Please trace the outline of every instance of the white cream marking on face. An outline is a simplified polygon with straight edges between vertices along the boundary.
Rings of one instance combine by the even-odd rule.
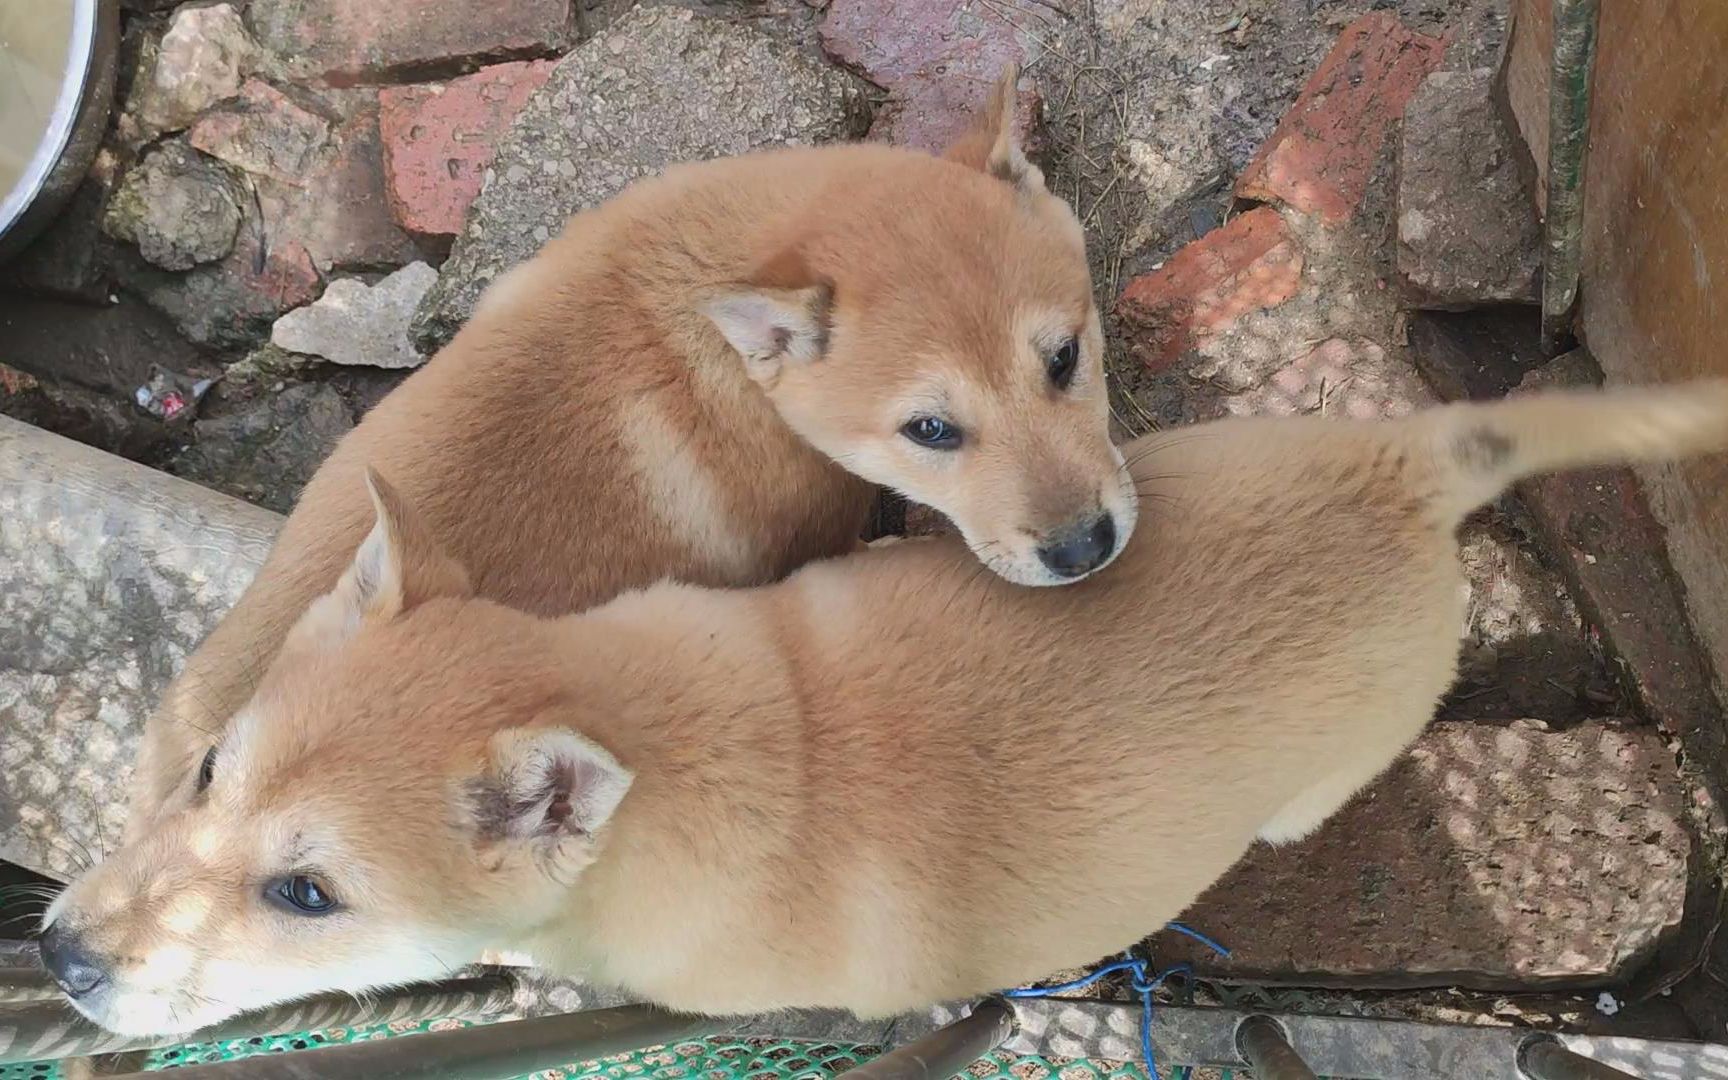
[[[207,920],[211,909],[211,903],[208,898],[194,894],[183,896],[174,901],[163,916],[163,924],[169,931],[182,936],[190,936],[199,930]]]
[[[220,849],[222,838],[218,830],[210,825],[200,825],[192,830],[188,840],[188,846],[195,857],[202,860],[212,860]]]
[[[135,989],[171,987],[192,975],[196,960],[195,952],[189,947],[177,944],[159,947],[146,953],[136,973],[128,980]]]

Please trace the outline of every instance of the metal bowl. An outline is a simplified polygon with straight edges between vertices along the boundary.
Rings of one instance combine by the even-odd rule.
[[[112,100],[117,62],[118,23],[117,0],[0,0],[0,261],[17,253],[50,222],[88,171],[105,130]]]

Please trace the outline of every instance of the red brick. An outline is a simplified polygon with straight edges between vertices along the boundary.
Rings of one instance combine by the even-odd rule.
[[[553,55],[572,43],[571,0],[299,0],[251,0],[247,17],[263,44],[288,57],[299,70],[339,83],[391,80],[405,75],[450,74],[480,63]]]
[[[1390,129],[1423,79],[1442,62],[1445,40],[1413,33],[1388,12],[1371,12],[1349,25],[1305,86],[1297,100],[1239,178],[1234,192],[1239,198],[1261,202],[1277,202],[1335,223],[1348,219],[1359,205]]]
[[[1203,337],[1224,329],[1251,311],[1278,306],[1298,293],[1304,260],[1281,215],[1271,208],[1258,208],[1234,217],[1228,224],[1185,246],[1159,269],[1130,281],[1117,303],[1117,312],[1131,338],[1131,351],[1153,371],[1167,367]]]
[[[384,152],[385,182],[395,220],[407,231],[424,237],[451,238],[463,228],[469,206],[478,194],[497,142],[532,93],[544,83],[554,67],[551,61],[528,61],[496,65],[443,84],[425,84],[384,89],[380,93],[380,128]]]
[[[832,0],[819,32],[822,45],[830,57],[890,92],[871,130],[872,138],[938,152],[962,135],[985,101],[999,73],[1009,63],[1022,63],[1026,55],[1014,29],[990,7],[972,0]],[[1037,95],[1024,89],[1018,100],[1021,138],[1029,140],[1038,111]]]

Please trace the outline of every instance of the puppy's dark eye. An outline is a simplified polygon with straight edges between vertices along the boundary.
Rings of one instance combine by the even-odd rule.
[[[196,789],[198,793],[204,792],[210,785],[213,779],[217,751],[216,747],[210,747],[203,759],[197,776]]]
[[[1079,358],[1079,344],[1076,338],[1070,338],[1046,360],[1048,377],[1056,388],[1066,390],[1071,383],[1077,367]]]
[[[308,875],[298,874],[277,880],[267,892],[267,896],[296,914],[313,915],[327,914],[336,908],[337,900],[316,879]]]
[[[962,440],[960,429],[947,421],[934,417],[917,417],[905,424],[901,431],[906,438],[920,445],[936,449],[949,450],[958,448]]]

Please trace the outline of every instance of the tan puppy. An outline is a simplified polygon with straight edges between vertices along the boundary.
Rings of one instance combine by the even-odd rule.
[[[574,219],[563,235],[488,290],[473,319],[445,350],[380,404],[340,446],[309,485],[255,584],[193,657],[148,726],[128,833],[135,835],[163,808],[187,804],[202,758],[308,603],[331,587],[372,522],[361,474],[369,462],[389,475],[472,574],[477,594],[544,615],[569,613],[667,577],[711,586],[761,584],[856,544],[873,494],[864,479],[893,487],[952,516],[989,568],[1027,585],[1074,581],[1111,560],[1132,531],[1138,505],[1120,455],[1108,440],[1101,335],[1078,222],[1012,142],[1012,71],[975,130],[944,159],[876,145],[790,150],[675,168]]]
[[[522,947],[550,970],[611,983],[680,1009],[722,1013],[831,1005],[876,1015],[1023,983],[1124,947],[1177,914],[1258,837],[1280,842],[1304,835],[1391,762],[1422,728],[1453,677],[1463,610],[1455,531],[1465,513],[1536,470],[1706,451],[1728,443],[1728,383],[1673,390],[1540,398],[1437,409],[1404,421],[1234,420],[1143,439],[1131,451],[1135,474],[1160,517],[1105,576],[1068,590],[1025,590],[981,574],[957,543],[907,543],[806,568],[781,584],[746,592],[662,584],[581,615],[544,620],[474,596],[471,575],[399,495],[377,482],[378,522],[336,589],[312,606],[208,763],[195,800],[67,890],[50,912],[43,956],[89,1017],[120,1032],[182,1031],[291,996],[444,975],[489,947]],[[1111,884],[1077,899],[1065,885],[1079,877]]]

